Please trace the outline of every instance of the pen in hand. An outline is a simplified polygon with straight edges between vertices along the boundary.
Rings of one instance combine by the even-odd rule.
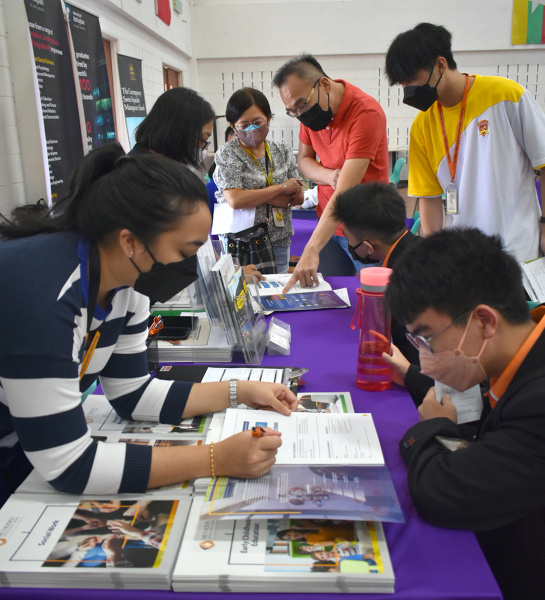
[[[263,427],[259,426],[253,426],[251,432],[252,430],[252,437],[262,437],[266,435],[267,433],[265,429]]]

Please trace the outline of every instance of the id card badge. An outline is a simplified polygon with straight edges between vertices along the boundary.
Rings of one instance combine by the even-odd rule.
[[[446,214],[458,214],[458,189],[454,183],[450,183],[446,189]]]
[[[283,213],[282,209],[276,208],[277,207],[272,207],[274,225],[277,227],[285,227],[284,213]]]

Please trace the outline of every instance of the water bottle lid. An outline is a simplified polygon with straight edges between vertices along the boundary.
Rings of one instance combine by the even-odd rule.
[[[360,274],[360,279],[361,289],[365,291],[376,292],[383,292],[386,290],[392,271],[392,269],[384,267],[369,267],[361,269]]]

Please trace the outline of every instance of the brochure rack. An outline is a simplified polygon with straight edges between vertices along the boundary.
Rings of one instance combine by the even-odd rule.
[[[256,285],[251,285],[254,296],[250,294],[242,270],[234,265],[232,258],[229,254],[222,254],[223,250],[220,244],[209,241],[198,251],[198,266],[199,278],[184,295],[183,299],[176,297],[165,303],[153,307],[155,313],[166,315],[191,313],[198,316],[198,320],[186,340],[164,341],[158,335],[158,348],[159,360],[166,362],[244,362],[248,364],[261,364],[267,342],[267,328]]]

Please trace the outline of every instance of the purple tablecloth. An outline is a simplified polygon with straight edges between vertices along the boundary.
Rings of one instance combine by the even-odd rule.
[[[441,529],[428,524],[417,515],[409,496],[406,483],[406,470],[398,449],[398,442],[405,430],[419,418],[414,404],[405,390],[394,385],[385,392],[364,392],[355,386],[358,332],[349,329],[353,308],[278,314],[278,318],[291,324],[292,340],[290,356],[264,356],[263,364],[269,366],[297,366],[311,369],[304,377],[306,383],[302,390],[312,392],[351,392],[355,410],[372,413],[378,432],[387,466],[390,470],[405,517],[405,524],[384,523],[386,536],[396,578],[394,595],[364,594],[267,594],[270,590],[262,590],[258,593],[242,595],[245,600],[259,600],[280,598],[284,600],[304,600],[308,598],[331,599],[352,598],[364,600],[375,600],[391,597],[401,600],[471,600],[488,599],[501,600],[501,595],[473,534],[469,532]],[[226,594],[177,594],[170,592],[101,590],[24,589],[11,588],[1,590],[2,600],[21,599],[60,600],[70,598],[83,600],[129,600],[174,600],[178,597],[182,600],[220,600]],[[354,307],[357,278],[328,278],[334,288],[347,287]]]

